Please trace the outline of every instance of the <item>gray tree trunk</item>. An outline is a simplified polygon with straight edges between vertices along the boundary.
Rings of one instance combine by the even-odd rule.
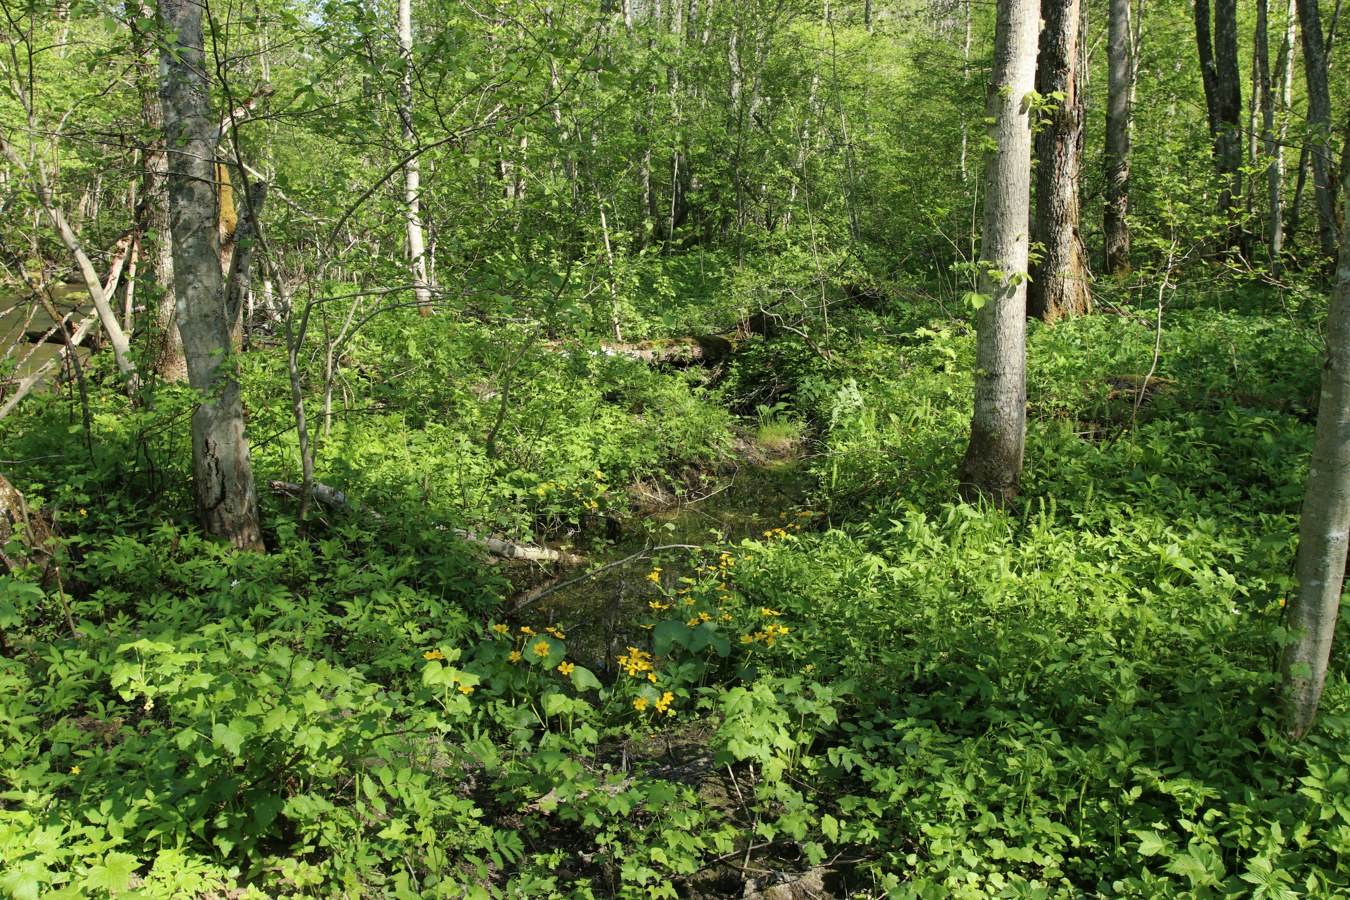
[[[1241,95],[1237,45],[1236,0],[1216,0],[1213,27],[1211,31],[1209,0],[1195,0],[1194,15],[1198,53],[1206,99],[1209,127],[1212,139],[1214,163],[1219,182],[1218,212],[1225,215],[1231,214],[1242,189],[1241,176],[1242,149],[1241,130]]]
[[[1109,275],[1122,275],[1130,270],[1130,234],[1127,217],[1129,210],[1129,184],[1131,161],[1132,102],[1134,70],[1130,22],[1131,13],[1130,0],[1110,0],[1108,31],[1108,95],[1106,117],[1105,160],[1105,214],[1104,218],[1105,272]]]
[[[1032,238],[1044,248],[1041,260],[1031,267],[1031,281],[1028,287],[1028,313],[1050,323],[1064,316],[1083,315],[1091,309],[1085,253],[1079,233],[1079,185],[1083,144],[1083,107],[1077,83],[1079,0],[1046,0],[1042,7],[1044,23],[1037,64],[1036,90],[1043,98],[1058,93],[1065,96],[1035,137],[1036,173],[1036,213]]]
[[[141,189],[142,199],[138,228],[143,235],[154,234],[148,248],[150,267],[157,298],[151,312],[147,338],[150,346],[150,362],[157,376],[165,382],[182,382],[188,377],[182,342],[176,319],[167,187],[168,158],[164,146],[164,124],[157,83],[158,56],[152,34],[154,13],[145,0],[127,0],[127,15],[131,22],[139,60],[137,76],[141,105],[141,120],[148,140],[143,152]]]
[[[194,485],[198,518],[205,530],[244,550],[263,550],[249,448],[244,429],[243,409],[226,312],[219,239],[215,157],[217,128],[211,114],[203,46],[202,5],[194,0],[158,0],[164,43],[160,57],[161,97],[167,147],[174,148],[169,160],[168,187],[178,324],[185,350],[189,383],[200,397],[192,421]]]
[[[1342,240],[1327,324],[1327,351],[1324,363],[1315,439],[1307,490],[1302,509],[1296,571],[1299,588],[1287,611],[1291,642],[1284,647],[1281,664],[1284,715],[1287,733],[1294,739],[1302,737],[1312,725],[1324,686],[1343,587],[1350,522],[1350,240]],[[1343,182],[1342,201],[1350,209],[1350,177]]]
[[[1318,209],[1318,233],[1321,250],[1328,260],[1335,258],[1339,230],[1336,218],[1334,187],[1335,166],[1331,143],[1332,126],[1326,51],[1323,41],[1317,0],[1297,0],[1298,17],[1303,36],[1305,71],[1308,94],[1308,142],[1312,168],[1315,197]]]
[[[416,304],[421,315],[430,315],[431,297],[426,260],[426,250],[420,211],[420,162],[414,155],[403,165],[408,250]],[[398,34],[399,54],[403,67],[400,77],[398,109],[404,150],[409,154],[415,150],[416,139],[412,116],[412,45],[411,0],[398,0]]]
[[[975,491],[1001,504],[1013,499],[1019,488],[1024,453],[1026,414],[1025,324],[1029,225],[1031,132],[1030,97],[1034,87],[1040,7],[1040,0],[999,0],[993,66],[987,97],[988,136],[997,149],[987,154],[983,178],[985,199],[980,262],[979,293],[985,298],[977,317],[978,338],[971,439],[957,476],[965,492]]]

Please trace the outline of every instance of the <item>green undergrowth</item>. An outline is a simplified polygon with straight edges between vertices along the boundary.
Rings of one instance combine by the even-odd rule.
[[[0,889],[14,896],[621,897],[741,895],[747,870],[801,873],[818,866],[835,896],[960,897],[1325,897],[1350,889],[1350,693],[1338,654],[1316,732],[1297,746],[1281,739],[1270,706],[1311,428],[1318,364],[1312,342],[1279,317],[1200,308],[1168,311],[1158,357],[1149,317],[1095,316],[1030,330],[1028,467],[1021,497],[1002,511],[959,502],[952,483],[968,420],[973,337],[965,324],[901,306],[837,315],[828,351],[788,335],[748,342],[720,375],[655,369],[571,345],[435,322],[372,335],[347,361],[351,401],[339,400],[319,453],[321,476],[357,497],[366,510],[324,511],[300,534],[289,501],[266,497],[268,556],[230,556],[178,519],[185,399],[170,392],[150,411],[96,397],[93,448],[25,469],[24,487],[58,532],[60,574],[0,580]],[[631,481],[715,467],[728,455],[737,427],[812,443],[816,492],[750,541],[670,553],[633,572],[625,589],[642,601],[641,640],[603,652],[568,647],[567,624],[500,612],[509,584],[450,530],[465,525],[523,537],[553,537],[624,509]],[[273,362],[246,373],[260,476],[294,479],[295,463]],[[53,398],[7,435],[16,452],[36,461],[84,431],[78,411]]]

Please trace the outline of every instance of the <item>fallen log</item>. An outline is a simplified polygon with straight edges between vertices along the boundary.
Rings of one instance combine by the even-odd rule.
[[[708,335],[676,338],[657,339],[633,343],[602,343],[599,352],[606,355],[619,356],[651,363],[674,365],[714,365],[723,361],[734,353],[739,343],[738,337],[733,335]]]
[[[568,566],[584,565],[587,561],[584,557],[564,551],[535,545],[523,544],[473,533],[464,529],[454,528],[450,531],[464,541],[479,547],[498,557],[536,562],[555,562]],[[333,487],[316,482],[312,487],[312,498],[327,507],[335,509],[346,509],[378,520],[383,518],[378,512],[349,499],[345,493]],[[272,492],[293,497],[298,496],[304,488],[301,484],[276,480],[267,482]]]

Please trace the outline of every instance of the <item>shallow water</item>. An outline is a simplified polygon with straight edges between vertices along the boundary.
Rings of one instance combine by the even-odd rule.
[[[13,381],[26,377],[60,352],[61,344],[53,342],[33,343],[24,336],[33,333],[47,333],[55,323],[44,307],[29,293],[0,295],[0,347],[3,351],[3,381]],[[85,290],[78,285],[56,284],[47,288],[47,296],[59,314],[72,314],[67,321],[73,330],[91,310]],[[81,360],[87,359],[90,352],[86,344],[75,351]]]
[[[641,554],[625,563],[552,593],[519,610],[512,619],[541,630],[544,625],[556,625],[567,634],[568,653],[573,659],[599,672],[611,670],[614,658],[630,645],[644,645],[649,634],[638,626],[652,615],[647,604],[663,597],[646,578],[654,565],[660,565],[664,582],[672,586],[681,575],[690,575],[698,551],[680,549],[643,553],[649,548],[675,544],[723,548],[761,537],[764,531],[780,526],[801,508],[813,484],[806,459],[799,458],[760,465],[744,464],[733,473],[715,479],[705,487],[654,511],[634,515],[625,524],[626,533],[619,541],[599,543],[585,552],[595,567]],[[581,576],[583,571],[564,572],[561,582]]]

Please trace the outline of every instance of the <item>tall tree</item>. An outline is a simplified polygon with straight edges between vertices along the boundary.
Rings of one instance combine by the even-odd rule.
[[[1311,157],[1315,195],[1318,208],[1318,234],[1321,251],[1329,260],[1335,257],[1338,233],[1333,182],[1335,175],[1335,165],[1331,142],[1332,130],[1326,47],[1323,40],[1317,0],[1297,0],[1298,17],[1303,36],[1304,61],[1308,96],[1308,144]]]
[[[994,148],[986,157],[983,179],[985,195],[980,260],[977,356],[970,443],[957,475],[965,491],[973,490],[999,503],[1010,501],[1018,492],[1024,452],[1026,417],[1025,317],[1029,230],[1031,131],[1031,103],[1035,76],[1040,0],[999,0],[993,65],[987,96],[988,137]]]
[[[1308,484],[1301,515],[1299,545],[1296,568],[1298,590],[1288,609],[1288,624],[1291,640],[1282,653],[1283,705],[1288,735],[1301,738],[1312,725],[1324,686],[1343,586],[1350,521],[1350,237],[1341,242],[1336,282],[1330,305],[1316,431]],[[1350,211],[1350,176],[1342,184],[1342,204]]]
[[[398,108],[404,152],[408,154],[403,165],[407,242],[415,299],[420,313],[425,316],[431,312],[431,302],[424,235],[421,217],[421,175],[413,119],[412,96],[412,81],[413,73],[411,0],[398,0],[398,40],[401,69],[398,92]]]
[[[1215,0],[1212,30],[1209,0],[1194,0],[1194,21],[1216,171],[1219,181],[1218,211],[1223,215],[1231,213],[1242,190],[1241,173],[1242,156],[1241,89],[1237,43],[1236,0]]]
[[[165,151],[163,114],[158,91],[158,63],[154,37],[154,13],[146,0],[127,0],[126,9],[136,55],[136,80],[141,108],[141,124],[144,128],[145,144],[142,154],[141,200],[137,225],[149,255],[150,269],[158,297],[149,319],[148,338],[151,348],[151,364],[157,376],[164,381],[177,382],[187,380],[187,368],[176,316],[166,177],[168,169],[168,156]]]
[[[1053,111],[1035,136],[1036,176],[1036,210],[1032,238],[1043,247],[1041,260],[1031,266],[1031,281],[1028,288],[1028,314],[1049,322],[1067,315],[1085,314],[1091,308],[1084,248],[1079,233],[1079,187],[1083,142],[1083,106],[1077,85],[1078,35],[1080,8],[1079,0],[1045,0],[1042,7],[1044,23],[1037,63],[1036,90],[1044,98],[1058,96]]]
[[[199,396],[192,420],[193,468],[197,514],[204,529],[243,550],[263,550],[249,447],[245,434],[242,402],[230,338],[220,254],[216,152],[219,129],[211,117],[209,85],[203,50],[203,7],[198,0],[158,0],[161,31],[160,90],[167,147],[171,148],[167,178],[177,316],[185,352],[189,383]]]
[[[1105,214],[1104,218],[1105,274],[1119,275],[1129,271],[1131,239],[1128,222],[1129,202],[1129,182],[1131,165],[1132,103],[1135,69],[1134,60],[1135,48],[1132,41],[1130,0],[1110,0],[1108,30],[1108,92],[1105,146]]]

